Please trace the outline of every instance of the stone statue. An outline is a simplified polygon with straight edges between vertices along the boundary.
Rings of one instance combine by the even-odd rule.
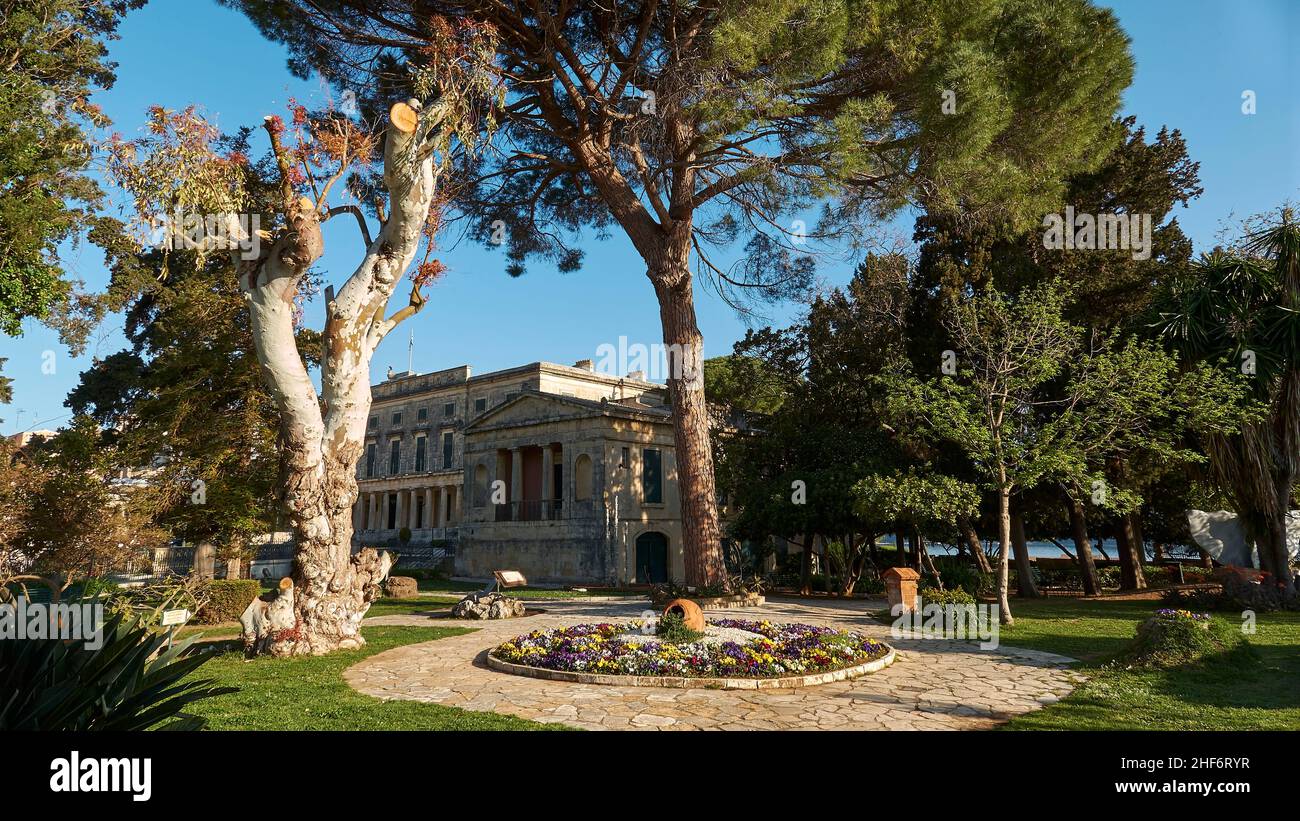
[[[1221,564],[1241,567],[1258,568],[1258,552],[1253,542],[1247,535],[1236,513],[1225,511],[1208,512],[1190,509],[1187,514],[1190,532],[1195,542]],[[1300,550],[1300,511],[1293,511],[1288,516],[1288,552],[1293,561]]]

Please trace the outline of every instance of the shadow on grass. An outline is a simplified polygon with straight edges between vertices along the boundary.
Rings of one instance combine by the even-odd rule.
[[[1154,692],[1186,703],[1226,709],[1290,710],[1300,708],[1300,664],[1295,661],[1295,649],[1276,646],[1256,646],[1243,638],[1233,646],[1195,663],[1164,670],[1154,683]],[[1292,665],[1278,665],[1282,655],[1290,658]]]

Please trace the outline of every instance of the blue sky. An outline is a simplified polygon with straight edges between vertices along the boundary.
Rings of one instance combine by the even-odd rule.
[[[1219,231],[1234,221],[1297,198],[1300,175],[1300,3],[1287,0],[1126,0],[1111,4],[1130,37],[1138,68],[1124,105],[1153,134],[1162,124],[1181,129],[1200,168],[1205,195],[1175,214],[1200,251],[1211,248]],[[440,256],[451,271],[425,293],[431,300],[425,311],[391,335],[376,354],[372,376],[380,380],[388,366],[405,369],[409,334],[415,337],[414,368],[421,372],[469,363],[477,374],[541,359],[563,363],[594,357],[601,343],[661,341],[657,305],[638,256],[618,233],[608,242],[589,241],[582,271],[564,275],[537,263],[520,279],[508,278],[503,255],[464,244]],[[116,87],[96,98],[124,135],[137,135],[149,104],[177,108],[196,103],[225,130],[259,122],[267,113],[283,113],[287,98],[321,101],[325,91],[319,83],[295,80],[287,73],[283,49],[264,40],[242,16],[209,0],[151,0],[144,9],[128,17],[111,52],[119,66]],[[71,358],[52,332],[31,321],[20,339],[0,338],[0,357],[9,357],[3,372],[14,379],[14,402],[0,408],[3,432],[62,425],[68,418],[62,401],[95,356],[106,356],[124,347],[120,317],[108,317],[81,358]],[[716,297],[697,287],[697,310],[708,356],[723,354],[745,333],[746,321]],[[327,252],[319,267],[337,283],[350,272],[361,250],[356,228],[334,221],[326,234]],[[67,266],[92,287],[104,286],[107,276],[96,248],[70,251]],[[847,263],[821,269],[831,285],[847,281],[851,268]],[[795,305],[766,310],[768,321],[783,325],[798,311]],[[910,239],[911,218],[902,217],[884,229],[891,235]],[[1243,90],[1255,91],[1256,114],[1246,116],[1241,110]]]

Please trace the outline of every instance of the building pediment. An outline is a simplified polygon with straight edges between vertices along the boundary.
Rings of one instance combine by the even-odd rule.
[[[465,428],[467,434],[478,430],[517,426],[564,419],[600,416],[599,403],[593,403],[561,396],[531,391],[526,391],[506,402],[488,410],[473,419]]]
[[[616,402],[590,400],[529,390],[502,404],[485,412],[472,420],[465,428],[467,435],[482,430],[521,426],[575,418],[617,417],[669,422],[669,414],[661,408],[627,406]]]

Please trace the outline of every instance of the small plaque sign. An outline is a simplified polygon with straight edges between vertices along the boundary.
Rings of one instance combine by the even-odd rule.
[[[524,586],[528,583],[523,574],[518,571],[512,570],[499,570],[494,572],[496,579],[502,587],[510,588]]]
[[[176,609],[163,611],[161,618],[161,625],[165,627],[170,626],[182,625],[189,620],[191,613],[186,609]]]

